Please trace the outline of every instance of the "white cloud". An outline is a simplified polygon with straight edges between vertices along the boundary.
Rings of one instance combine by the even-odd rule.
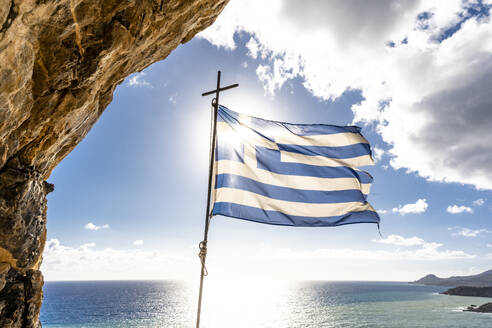
[[[268,52],[266,48],[259,44],[257,40],[255,38],[251,37],[247,43],[245,45],[248,50],[248,54],[251,58],[256,59],[260,56],[263,60],[264,59],[268,56]]]
[[[485,199],[481,198],[478,199],[473,202],[474,207],[475,206],[480,206],[484,205],[485,201]]]
[[[386,214],[389,212],[386,210],[377,210],[377,213],[380,214]]]
[[[142,240],[136,240],[132,243],[134,244],[132,245],[139,246],[144,244],[144,241]]]
[[[426,199],[419,199],[414,203],[408,204],[401,206],[401,205],[397,208],[393,208],[392,211],[394,213],[398,213],[398,214],[403,216],[407,214],[418,214],[423,213],[427,210],[428,206]]]
[[[264,85],[265,93],[270,95],[274,95],[276,90],[280,89],[281,86],[287,81],[296,77],[299,73],[299,68],[301,64],[301,61],[299,57],[291,56],[285,56],[281,59],[277,58],[273,60],[272,65],[259,65],[257,68],[256,73],[259,79]]]
[[[385,150],[377,147],[372,147],[373,158],[375,162],[376,162],[380,161],[385,154]]]
[[[245,61],[240,65],[244,68],[247,68],[248,67],[248,63],[249,62]]]
[[[364,100],[353,108],[356,122],[373,122],[384,141],[390,145],[391,166],[396,169],[405,168],[429,180],[470,184],[483,189],[492,189],[492,174],[486,169],[491,161],[492,123],[492,94],[489,89],[492,82],[492,20],[484,16],[471,18],[468,9],[477,1],[441,0],[415,1],[411,0],[379,1],[349,0],[345,1],[285,0],[273,0],[262,2],[250,0],[237,0],[230,3],[212,26],[200,34],[212,43],[230,49],[235,49],[234,32],[245,31],[253,35],[247,45],[251,58],[264,58],[257,68],[258,79],[263,82],[266,93],[273,94],[289,80],[298,77],[304,80],[304,86],[314,95],[322,99],[335,99],[348,89],[361,89]],[[449,32],[458,25],[456,33]]]
[[[487,244],[488,249],[489,248],[492,248],[492,244]]]
[[[409,246],[424,245],[427,243],[422,239],[417,237],[405,238],[401,236],[392,234],[393,235],[390,235],[386,238],[382,239],[372,240],[375,242],[394,245],[401,246]]]
[[[431,243],[425,242],[417,248],[412,250],[403,250],[397,249],[389,251],[385,250],[373,250],[351,249],[346,248],[340,249],[319,249],[311,251],[298,251],[290,249],[263,250],[261,257],[268,258],[284,257],[289,258],[310,259],[314,258],[319,259],[351,259],[391,261],[396,260],[439,260],[462,259],[468,259],[475,258],[475,255],[469,254],[460,250],[439,250],[444,244],[436,243]]]
[[[128,85],[134,87],[148,87],[152,88],[153,86],[144,78],[146,74],[144,73],[146,72],[141,72],[133,74],[129,77],[128,78]]]
[[[94,242],[77,247],[64,246],[56,239],[47,240],[43,257],[42,270],[47,280],[88,280],[109,279],[113,280],[130,279],[163,279],[163,277],[171,279],[182,279],[184,275],[190,275],[189,263],[196,261],[194,256],[187,258],[158,251],[145,251],[141,249],[120,250],[111,248],[96,249]],[[163,275],[167,268],[174,266],[174,272]]]
[[[175,105],[176,105],[177,101],[177,99],[178,93],[176,92],[177,93],[172,93],[174,94],[170,95],[169,99],[169,102]]]
[[[449,213],[454,214],[458,214],[466,212],[467,213],[473,213],[473,209],[469,207],[465,206],[461,206],[453,205],[452,206],[448,206],[446,210]]]
[[[452,227],[447,229],[451,231],[455,231],[455,232],[451,234],[454,236],[473,237],[471,238],[476,237],[482,234],[488,233],[492,233],[492,232],[487,229],[472,229],[460,227]]]
[[[84,228],[88,230],[92,230],[96,231],[102,229],[109,229],[109,225],[107,224],[102,225],[98,226],[94,224],[91,221],[84,226]]]
[[[286,271],[289,279],[317,279],[333,273],[333,265],[339,264],[340,269],[335,277],[339,279],[369,279],[368,274],[374,279],[402,279],[410,268],[423,265],[431,266],[425,272],[435,268],[429,264],[422,264],[422,261],[437,260],[470,260],[476,256],[459,250],[442,249],[442,244],[425,242],[408,249],[395,249],[381,250],[338,248],[325,248],[306,250],[252,246],[243,251],[220,246],[208,259],[209,270],[213,268],[215,278],[221,275],[248,278],[254,275],[262,279],[269,275],[277,280],[280,276],[285,278]],[[151,279],[195,280],[199,267],[199,261],[196,255],[196,247],[180,249],[180,253],[167,253],[160,250],[144,250],[140,248],[123,249],[105,248],[97,248],[95,243],[89,243],[79,246],[64,246],[56,239],[47,240],[41,269],[47,280],[89,280],[108,279],[112,280]],[[405,270],[396,270],[390,275],[388,269],[396,267],[385,261],[405,261]],[[310,269],[296,270],[300,263],[308,265]],[[379,266],[379,271],[365,270]],[[363,277],[359,273],[365,267]],[[349,269],[344,265],[355,266]],[[412,242],[418,244],[418,238]],[[469,261],[463,264],[469,266]]]

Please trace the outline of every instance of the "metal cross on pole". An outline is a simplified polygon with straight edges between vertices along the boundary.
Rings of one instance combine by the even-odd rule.
[[[215,97],[212,101],[212,108],[213,112],[212,119],[212,133],[210,151],[209,174],[207,204],[206,208],[204,236],[203,241],[200,242],[199,247],[200,250],[199,255],[201,262],[201,269],[199,293],[196,328],[199,328],[200,322],[201,309],[203,285],[204,277],[208,274],[205,266],[205,262],[207,253],[208,231],[210,222],[212,215],[210,211],[211,201],[211,194],[215,153],[216,133],[217,117],[219,105],[219,92],[240,86],[238,84],[234,84],[220,88],[221,71],[218,71],[217,78],[217,89],[202,93],[202,96],[210,95],[215,93]]]

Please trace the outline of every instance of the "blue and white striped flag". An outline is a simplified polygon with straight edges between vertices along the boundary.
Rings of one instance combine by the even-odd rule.
[[[366,201],[372,178],[367,172],[357,169],[358,166],[373,165],[370,147],[367,141],[360,133],[360,128],[355,126],[339,126],[319,124],[291,124],[265,120],[240,114],[221,106],[218,111],[215,168],[215,183],[213,195],[213,215],[220,215],[269,224],[295,226],[333,226],[356,223],[379,223],[380,219],[373,207]]]

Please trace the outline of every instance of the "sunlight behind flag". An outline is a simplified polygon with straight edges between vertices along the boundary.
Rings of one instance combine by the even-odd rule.
[[[215,162],[215,180],[213,215],[220,215],[269,224],[295,226],[334,226],[356,223],[379,223],[379,216],[367,200],[372,178],[367,172],[357,169],[358,166],[373,165],[370,147],[367,141],[360,133],[360,128],[353,126],[339,126],[319,124],[294,124],[265,120],[236,113],[223,106],[219,106],[217,122],[217,136]]]

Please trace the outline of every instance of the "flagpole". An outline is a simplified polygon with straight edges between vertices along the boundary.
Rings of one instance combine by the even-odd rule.
[[[197,313],[196,328],[200,327],[201,306],[202,302],[203,286],[204,278],[208,273],[205,265],[207,252],[208,233],[211,217],[212,219],[212,214],[210,210],[213,176],[213,172],[215,156],[216,134],[217,117],[219,105],[219,93],[222,91],[233,88],[238,86],[238,84],[231,85],[221,88],[220,85],[221,71],[218,71],[217,76],[217,84],[216,89],[202,94],[202,96],[206,96],[215,93],[215,97],[212,101],[212,124],[210,152],[209,169],[207,203],[205,217],[205,221],[204,236],[199,245],[200,250],[199,255],[201,262],[201,268],[199,292]]]

